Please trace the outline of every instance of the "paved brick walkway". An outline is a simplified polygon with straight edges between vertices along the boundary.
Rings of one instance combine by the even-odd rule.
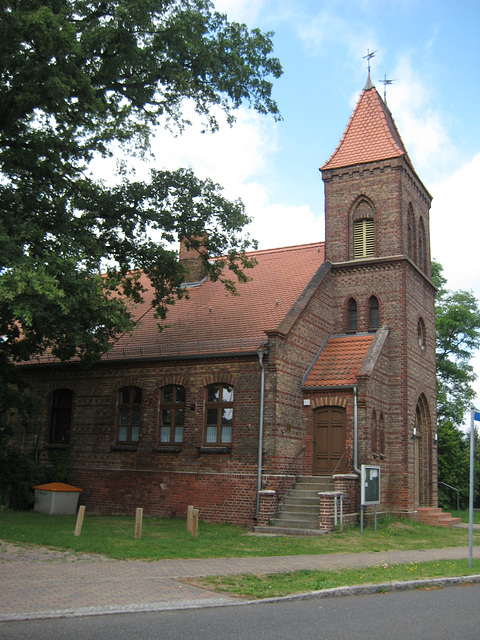
[[[437,559],[455,559],[468,558],[468,547],[418,551],[401,551],[372,553],[216,559],[146,561],[115,561],[98,556],[80,555],[43,549],[32,549],[6,543],[0,541],[0,621],[21,619],[134,611],[143,611],[210,606],[238,602],[237,598],[221,597],[214,593],[183,583],[180,578],[205,575],[222,575],[247,572],[269,573],[303,569],[330,569],[348,567],[374,566],[381,563],[399,563]],[[480,557],[480,547],[474,547],[474,557]]]

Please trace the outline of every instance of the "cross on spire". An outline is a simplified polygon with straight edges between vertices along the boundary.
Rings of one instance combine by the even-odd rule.
[[[391,85],[395,80],[391,79],[387,79],[385,73],[383,81],[382,79],[378,81],[384,85],[384,101],[386,105],[386,89],[387,85]]]
[[[369,74],[371,70],[370,60],[375,56],[376,52],[377,51],[370,53],[369,49],[367,49],[367,55],[362,57],[365,59],[367,59],[367,68]]]

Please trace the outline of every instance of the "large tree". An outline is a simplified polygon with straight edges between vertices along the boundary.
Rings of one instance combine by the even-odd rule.
[[[463,509],[468,505],[469,482],[469,439],[461,429],[468,409],[472,406],[475,393],[472,386],[476,376],[471,361],[474,354],[480,345],[480,310],[478,301],[472,293],[463,290],[453,291],[447,289],[442,267],[438,262],[432,262],[432,278],[437,287],[436,302],[436,346],[437,380],[438,454],[439,506],[454,508],[456,505],[455,494],[450,487],[454,487],[459,490],[460,505]],[[478,496],[480,469],[477,461],[475,473],[476,481],[475,495]]]
[[[202,253],[207,273],[233,287],[236,278],[246,278],[244,269],[251,266],[243,253],[250,243],[241,233],[247,221],[241,201],[226,201],[218,185],[197,179],[191,170],[154,171],[149,182],[130,182],[124,177],[112,188],[89,175],[88,167],[93,157],[113,155],[116,145],[138,153],[146,150],[155,127],[166,126],[180,133],[187,123],[185,104],[195,109],[204,127],[214,130],[219,126],[214,114],[220,109],[232,123],[235,110],[244,102],[259,112],[279,117],[277,106],[271,97],[272,79],[281,76],[281,64],[272,55],[271,34],[230,22],[207,0],[14,0],[0,3],[0,412],[21,402],[14,364],[49,351],[62,360],[77,356],[86,361],[96,360],[117,334],[133,327],[128,302],[140,302],[143,290],[138,273],[146,273],[155,292],[154,301],[160,319],[181,291],[183,272],[171,243],[183,238]],[[208,262],[207,256],[225,258]]]
[[[471,361],[474,354],[480,346],[480,310],[478,301],[472,293],[464,290],[451,291],[447,289],[442,266],[435,260],[432,264],[432,278],[437,287],[435,312],[436,316],[436,353],[437,375],[437,413],[439,423],[450,421],[456,426],[462,426],[466,411],[471,407],[475,393],[472,386],[476,376]]]

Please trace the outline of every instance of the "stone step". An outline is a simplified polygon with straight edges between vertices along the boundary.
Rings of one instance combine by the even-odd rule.
[[[461,519],[457,517],[452,517],[451,513],[444,513],[441,508],[435,507],[419,507],[417,510],[417,517],[418,521],[428,525],[437,526],[450,527],[460,523]]]
[[[331,480],[330,476],[296,476],[295,481],[296,484],[309,483],[315,482],[316,483],[323,483],[331,481]]]
[[[319,510],[318,499],[316,504],[302,504],[295,502],[288,502],[284,501],[279,508],[279,512],[295,512],[316,515],[318,516]]]
[[[324,536],[327,532],[323,530],[307,529],[300,529],[283,526],[254,526],[254,532],[258,534],[276,536],[276,535],[307,536]]]
[[[282,502],[276,515],[272,520],[273,525],[270,529],[277,531],[280,529],[289,529],[297,531],[319,531],[319,513],[320,507],[318,493],[324,491],[332,490],[333,483],[330,477],[322,476],[297,476],[293,485],[287,492]]]
[[[277,517],[272,519],[274,526],[288,527],[294,529],[302,529],[315,530],[319,528],[318,523],[318,518],[314,519],[307,519],[298,517],[292,518],[294,519]]]
[[[316,490],[307,490],[290,488],[286,495],[289,498],[293,497],[298,498],[314,498],[318,500],[318,496],[319,490],[315,489]]]
[[[308,506],[314,508],[319,508],[319,500],[318,495],[310,498],[299,498],[295,496],[288,496],[283,500],[282,505],[299,505]]]

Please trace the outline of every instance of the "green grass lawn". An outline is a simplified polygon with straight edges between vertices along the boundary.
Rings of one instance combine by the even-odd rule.
[[[372,526],[366,527],[362,536],[358,527],[349,527],[343,532],[317,537],[289,537],[285,536],[263,537],[253,536],[245,529],[229,525],[211,524],[200,522],[198,539],[193,538],[186,530],[186,520],[144,517],[142,539],[134,539],[135,517],[92,516],[86,515],[80,538],[73,536],[77,516],[48,515],[31,512],[4,511],[0,513],[0,540],[22,544],[47,546],[76,552],[101,554],[116,559],[141,559],[233,557],[337,553],[371,551],[383,551],[395,549],[421,549],[468,545],[468,530],[448,529],[423,525],[407,519],[401,520],[386,518],[379,520],[377,532]],[[480,544],[480,531],[474,531],[474,544]]]
[[[470,570],[466,559],[453,561],[441,560],[420,563],[414,562],[403,564],[380,564],[370,567],[351,569],[320,571],[305,570],[265,575],[246,574],[223,576],[211,576],[189,579],[188,583],[222,593],[234,594],[249,598],[260,598],[279,597],[299,593],[304,593],[345,586],[388,583],[398,581],[405,581],[454,576],[466,576],[480,573],[480,559],[474,559]]]

